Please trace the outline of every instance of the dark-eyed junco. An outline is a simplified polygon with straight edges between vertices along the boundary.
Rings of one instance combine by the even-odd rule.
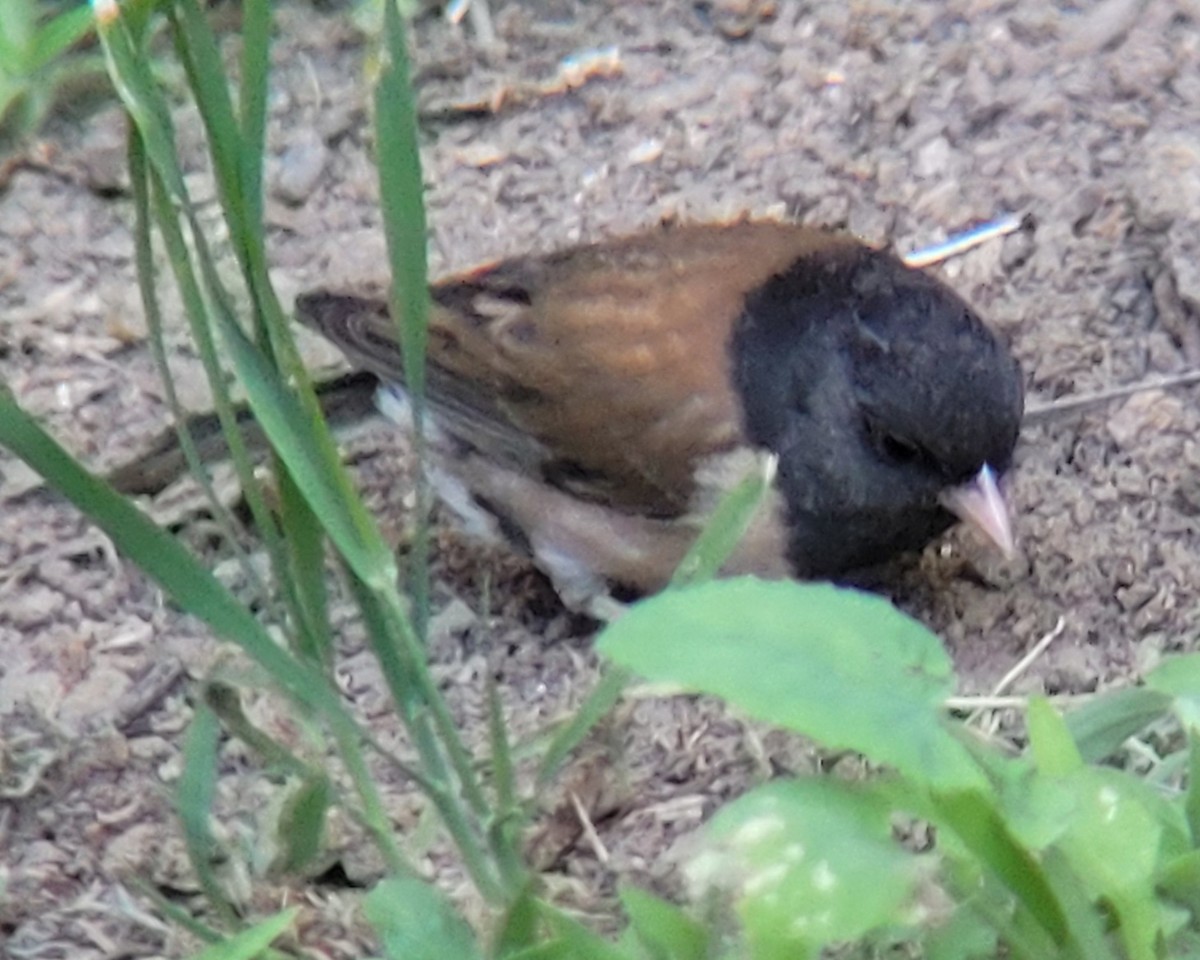
[[[1017,361],[967,305],[940,281],[848,236],[795,225],[746,223],[665,227],[630,238],[501,262],[441,281],[432,288],[427,395],[435,426],[434,482],[452,508],[480,532],[503,533],[527,549],[573,607],[616,584],[643,592],[663,587],[722,494],[765,452],[778,457],[773,493],[725,570],[770,575],[831,576],[921,547],[959,518],[968,519],[1005,550],[1012,550],[1012,532],[996,479],[1009,467],[1022,416],[1022,380]],[[393,323],[382,301],[317,291],[297,300],[296,315],[340,346],[351,360],[395,385],[403,374]]]

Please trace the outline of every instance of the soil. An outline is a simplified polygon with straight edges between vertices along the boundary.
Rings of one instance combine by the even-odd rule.
[[[493,2],[495,43],[427,13],[414,23],[434,272],[628,232],[666,219],[711,220],[750,213],[839,227],[906,252],[1005,213],[1024,215],[1022,230],[934,267],[1010,339],[1024,366],[1030,405],[1183,370],[1200,363],[1200,12],[1195,0],[1108,0],[1092,5],[1027,0],[606,2]],[[183,905],[199,904],[172,806],[197,679],[245,674],[241,660],[197,622],[180,614],[78,514],[0,453],[0,951],[17,958],[182,956],[198,946],[135,891],[136,878]],[[1075,695],[1132,683],[1165,652],[1193,649],[1200,615],[1200,413],[1193,388],[1153,392],[1029,423],[1010,483],[1021,556],[1006,565],[959,532],[892,574],[880,588],[947,640],[965,692],[988,692],[1039,639],[1062,625],[1050,646],[1013,681],[1012,692]],[[120,113],[109,108],[84,119],[57,119],[14,167],[0,200],[0,367],[7,387],[73,452],[100,472],[138,458],[169,418],[149,351],[135,281]],[[673,848],[723,800],[767,775],[808,769],[814,758],[791,738],[749,726],[706,700],[630,696],[575,759],[532,840],[552,891],[585,915],[603,912],[617,877],[674,890]],[[279,7],[270,104],[268,223],[274,274],[285,302],[301,289],[379,284],[385,277],[361,34],[345,12],[289,2]],[[484,678],[496,678],[515,737],[529,737],[565,715],[594,685],[593,624],[565,614],[542,579],[521,559],[470,544],[444,526],[437,527],[434,666],[470,739],[484,738]],[[222,869],[247,914],[302,904],[298,938],[314,956],[362,956],[371,940],[351,906],[379,871],[353,824],[337,820],[318,875],[288,879],[271,873],[267,835],[282,792],[233,741],[223,747],[217,829],[231,851]],[[411,529],[410,461],[403,436],[373,421],[344,439],[348,460],[390,537],[402,544]],[[338,672],[347,695],[385,744],[400,737],[355,623],[346,620]],[[184,483],[146,506],[215,562],[224,555],[220,538]],[[178,110],[179,138],[202,217],[218,225],[196,117]],[[243,689],[249,713],[275,735],[311,751],[306,732],[273,697]],[[176,319],[168,343],[185,404],[207,409],[197,362]],[[421,804],[394,771],[380,771],[398,829],[417,825]],[[454,866],[436,845],[421,858],[450,890],[463,890]],[[588,75],[563,83],[564,57],[599,50]],[[333,370],[334,352],[307,340],[314,365]],[[585,833],[570,792],[596,829]]]

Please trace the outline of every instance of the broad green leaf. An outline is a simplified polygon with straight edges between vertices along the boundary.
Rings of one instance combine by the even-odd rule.
[[[938,708],[953,686],[950,662],[936,636],[877,596],[829,585],[763,581],[749,577],[710,582],[667,592],[638,604],[601,634],[596,646],[604,655],[648,679],[678,684],[689,690],[717,695],[752,717],[807,734],[828,747],[855,750],[923,782],[945,789],[982,786],[986,781],[964,746],[948,730]]]
[[[719,890],[731,896],[744,926],[753,958],[814,955],[824,944],[855,939],[871,931],[901,921],[915,890],[919,874],[917,858],[903,850],[892,838],[888,806],[870,791],[827,778],[771,783],[724,807],[706,829],[703,850],[684,867],[690,885],[697,896]]]
[[[705,960],[709,955],[709,933],[704,927],[686,915],[680,908],[645,891],[631,887],[622,887],[619,891],[620,900],[629,919],[632,931],[653,960]]]
[[[10,76],[24,76],[33,70],[31,60],[36,48],[37,14],[37,0],[10,0],[0,20],[0,73]]]
[[[1023,769],[1019,775],[996,781],[1003,819],[1007,827],[1023,846],[1032,851],[1044,850],[1060,838],[1069,829],[1076,810],[1077,803],[1072,791],[1066,788],[1061,777],[1044,774],[1030,766],[1022,765]]]
[[[1120,771],[1101,768],[1084,768],[1072,775],[1067,782],[1076,799],[1076,809],[1070,829],[1057,841],[1094,895],[1107,897],[1121,892],[1140,888],[1152,898],[1151,887],[1157,872],[1166,818],[1174,819],[1175,811],[1132,776]]]
[[[1061,955],[1072,960],[1118,960],[1119,953],[1116,944],[1109,935],[1110,917],[1093,903],[1080,877],[1058,847],[1052,847],[1041,855],[1041,866],[1056,895],[1058,904],[1068,922],[1067,943],[1061,951],[1052,951],[1049,947],[1037,948],[1027,942],[1023,955],[1032,958]],[[1015,932],[1029,933],[1027,924],[1020,923],[1023,915],[1018,915],[1013,926]]]
[[[1164,932],[1156,888],[1164,858],[1185,850],[1187,830],[1181,812],[1144,783],[1121,771],[1094,767],[1082,767],[1062,777],[1044,778],[1072,800],[1072,809],[1066,829],[1052,847],[1065,858],[1072,875],[1071,887],[1077,887],[1089,903],[1104,903],[1114,919],[1127,958],[1154,958],[1156,946]],[[1073,930],[1080,929],[1081,907],[1068,910]],[[1059,885],[1060,895],[1067,889]]]
[[[481,960],[482,954],[470,927],[449,902],[431,883],[412,877],[395,877],[383,881],[368,895],[364,903],[364,913],[380,938],[385,956],[394,960]]]

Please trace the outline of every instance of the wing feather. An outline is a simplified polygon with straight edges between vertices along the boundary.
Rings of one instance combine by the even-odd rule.
[[[740,223],[720,226],[671,227],[617,242],[580,247],[550,256],[518,258],[446,279],[432,287],[428,397],[445,430],[499,463],[524,470],[587,500],[650,516],[669,517],[685,512],[695,495],[694,471],[701,462],[744,443],[740,411],[730,382],[728,343],[747,294],[820,244],[828,250],[831,235],[803,227],[770,223]],[[382,302],[314,293],[298,301],[297,314],[341,346],[352,360],[390,380],[402,380],[401,354]]]

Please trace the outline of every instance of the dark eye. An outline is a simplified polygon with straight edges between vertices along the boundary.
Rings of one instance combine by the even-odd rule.
[[[906,464],[917,460],[920,456],[920,449],[910,442],[891,434],[884,434],[880,443],[880,449],[888,459],[900,464]]]
[[[918,445],[888,430],[869,416],[866,420],[866,430],[872,444],[884,459],[896,465],[907,465],[923,458],[925,453]]]

